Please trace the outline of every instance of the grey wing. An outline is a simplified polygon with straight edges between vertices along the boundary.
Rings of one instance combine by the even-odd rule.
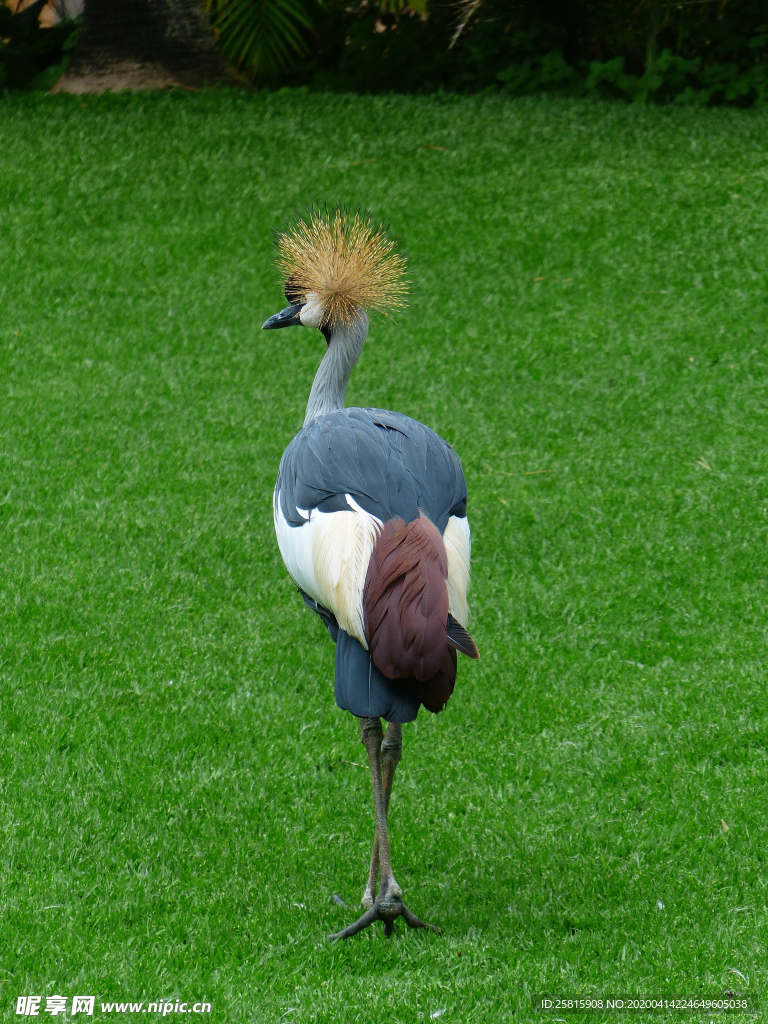
[[[460,461],[453,449],[428,427],[404,415],[382,410],[349,408],[323,416],[303,429],[288,446],[281,462],[276,493],[279,498],[282,513],[289,525],[299,527],[306,523],[306,513],[313,509],[328,512],[347,510],[346,494],[350,495],[363,509],[383,522],[398,516],[408,524],[423,512],[443,534],[450,516],[466,517],[467,492]]]

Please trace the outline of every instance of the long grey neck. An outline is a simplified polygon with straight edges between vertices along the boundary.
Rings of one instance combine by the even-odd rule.
[[[348,328],[341,325],[334,329],[325,355],[315,377],[307,405],[304,426],[308,425],[316,418],[344,407],[345,391],[351,372],[359,358],[368,332],[369,322],[365,312],[361,312]]]

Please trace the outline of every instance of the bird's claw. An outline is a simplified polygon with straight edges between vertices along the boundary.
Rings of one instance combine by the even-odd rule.
[[[367,900],[371,899],[372,894],[367,887],[364,893],[362,902],[367,911],[355,922],[341,931],[327,936],[329,942],[348,938],[379,920],[384,923],[384,933],[387,938],[393,933],[395,920],[399,917],[403,917],[409,928],[431,930],[438,933],[442,930],[435,926],[424,923],[403,904],[401,891],[397,885],[388,891],[380,892],[377,898],[367,905]]]

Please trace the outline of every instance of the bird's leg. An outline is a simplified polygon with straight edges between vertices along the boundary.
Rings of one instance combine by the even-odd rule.
[[[385,817],[388,816],[388,811],[394,774],[402,754],[402,726],[398,723],[389,722],[381,747],[381,765],[382,787]],[[379,869],[379,836],[377,828],[374,838],[368,881],[363,894],[362,905],[369,910],[374,905]]]
[[[371,775],[376,823],[376,835],[382,884],[374,903],[358,920],[342,931],[329,936],[329,940],[348,938],[378,920],[383,921],[387,938],[392,934],[395,919],[402,915],[410,928],[428,928],[437,932],[435,927],[422,922],[403,905],[402,892],[394,877],[391,867],[381,766],[382,738],[381,721],[377,718],[363,718],[361,722],[361,738],[368,751]]]

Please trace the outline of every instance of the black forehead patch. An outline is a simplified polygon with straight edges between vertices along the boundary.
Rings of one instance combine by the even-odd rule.
[[[295,278],[292,276],[287,279],[285,286],[285,296],[287,301],[292,305],[304,301],[305,295],[297,286],[295,282]]]

